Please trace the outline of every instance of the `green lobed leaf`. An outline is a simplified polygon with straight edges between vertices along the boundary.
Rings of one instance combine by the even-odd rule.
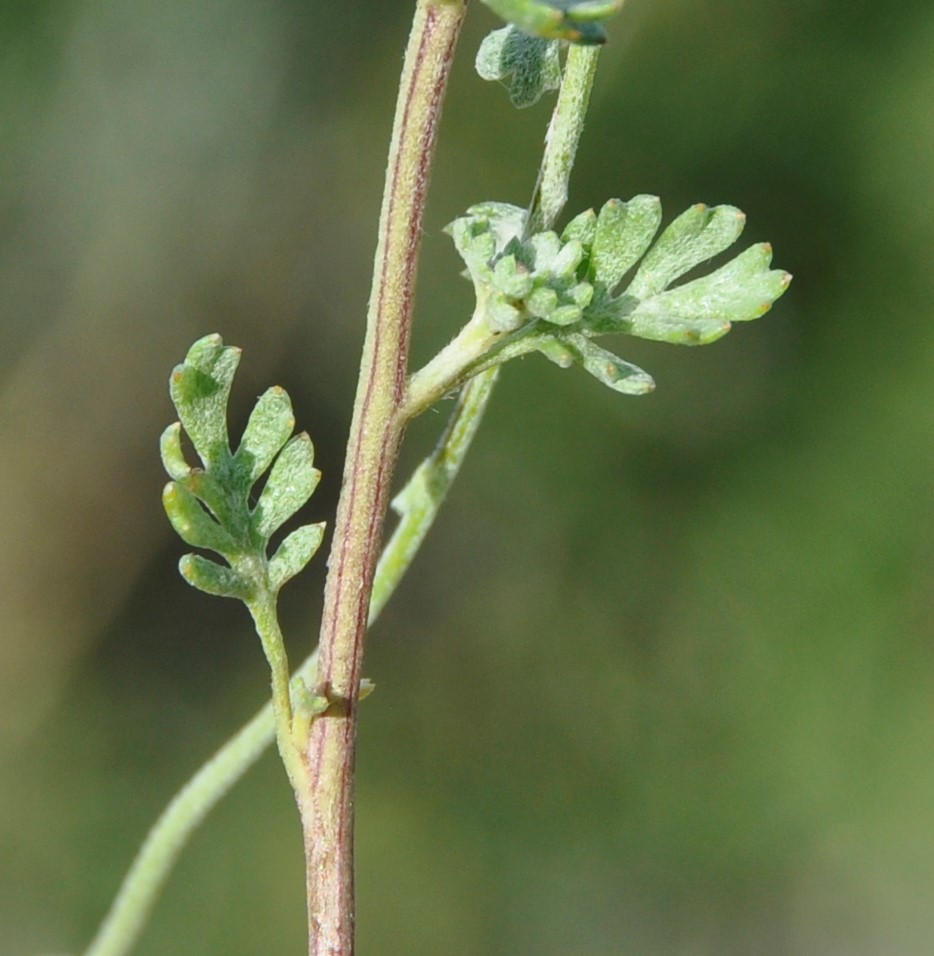
[[[200,555],[188,554],[179,559],[179,572],[188,583],[202,591],[216,596],[236,598],[248,604],[256,593],[252,583],[231,568],[222,566]]]
[[[611,291],[649,248],[661,222],[661,205],[657,196],[639,195],[627,202],[612,198],[602,207],[596,220],[591,248],[590,269],[593,277],[604,289]]]
[[[251,485],[268,469],[287,441],[295,426],[295,419],[290,399],[285,390],[278,386],[273,386],[260,397],[255,405],[234,458],[245,465]]]
[[[206,466],[224,452],[229,452],[226,412],[232,380],[240,359],[240,349],[224,346],[220,335],[213,334],[200,339],[190,349],[184,362],[174,369],[170,378],[170,394],[182,425],[191,439],[197,453]]]
[[[707,344],[727,334],[733,322],[756,319],[766,313],[788,286],[791,278],[785,271],[768,269],[771,259],[771,247],[765,243],[753,246],[711,274],[642,301],[630,315],[631,333],[643,338],[687,344]]]
[[[312,442],[306,433],[301,433],[288,442],[276,460],[253,514],[253,527],[265,541],[310,498],[320,479],[320,472],[313,467],[314,453]]]
[[[490,81],[499,81],[508,87],[511,102],[518,108],[525,108],[536,104],[544,93],[557,89],[561,82],[561,72],[558,42],[530,35],[511,24],[489,34],[481,43],[475,62],[476,69],[481,78]]]
[[[159,441],[163,462],[172,480],[163,491],[163,503],[171,524],[188,545],[219,553],[230,565],[229,569],[199,556],[188,556],[181,566],[187,580],[210,593],[233,595],[251,602],[269,589],[270,574],[277,590],[311,556],[313,540],[320,540],[320,531],[303,531],[278,550],[275,572],[270,572],[266,552],[270,536],[308,500],[321,475],[313,466],[313,447],[305,433],[289,439],[295,424],[291,401],[283,388],[271,387],[257,400],[235,455],[230,453],[226,421],[226,405],[241,352],[226,346],[216,334],[199,340],[189,351],[185,362],[172,371],[170,390],[181,420],[165,430]],[[192,469],[185,461],[181,436],[182,427],[194,429],[190,434],[205,467]],[[272,466],[256,507],[251,509],[252,486]]]
[[[242,552],[242,548],[230,533],[219,523],[217,519],[208,513],[199,499],[180,482],[174,481],[167,484],[163,491],[163,505],[173,527],[185,543],[191,546],[215,551],[228,559]]]
[[[745,224],[745,215],[734,207],[725,205],[709,208],[703,204],[696,204],[674,220],[664,231],[642,261],[626,293],[641,300],[661,292],[675,280],[695,267],[729,248],[739,237]]]
[[[771,246],[756,244],[708,275],[674,286],[676,280],[732,245],[742,232],[746,217],[735,207],[695,205],[673,221],[653,243],[662,219],[658,197],[638,196],[628,202],[609,200],[596,215],[591,209],[573,218],[560,235],[547,230],[524,239],[515,231],[524,216],[518,208],[493,203],[476,206],[449,228],[453,235],[462,237],[459,247],[477,291],[478,309],[472,322],[485,317],[489,329],[511,335],[498,339],[484,368],[536,349],[562,366],[576,362],[601,381],[624,394],[642,394],[654,387],[649,375],[589,341],[596,335],[616,332],[677,344],[707,344],[726,334],[734,321],[747,321],[763,315],[788,286],[791,276],[780,270],[770,270]]]
[[[562,245],[560,240],[556,238],[558,250],[546,268],[548,273],[556,279],[561,280],[573,280],[576,276],[577,268],[584,258],[585,254],[583,246],[577,239],[571,239]]]
[[[622,394],[635,395],[643,395],[653,390],[655,386],[653,378],[639,367],[622,359],[580,334],[570,334],[564,341],[570,349],[577,352],[577,359],[585,370],[605,385]]]
[[[325,524],[320,523],[303,526],[288,534],[269,561],[268,570],[269,586],[277,592],[284,584],[304,568],[319,548],[324,534]]]
[[[228,466],[231,459],[227,458],[219,470],[212,467],[208,469],[192,468],[188,474],[177,480],[178,484],[201,502],[209,514],[213,515],[221,525],[242,529],[245,523],[237,521],[237,516],[240,512],[239,503],[248,494],[249,486]],[[234,534],[239,535],[242,531],[238,530]],[[223,480],[217,481],[218,475]],[[233,487],[238,491],[232,492]]]
[[[160,439],[160,453],[163,464],[170,477],[176,480],[180,480],[189,476],[192,470],[186,462],[181,442],[181,422],[176,422],[166,428]]]
[[[593,209],[588,209],[574,217],[565,227],[561,234],[562,241],[567,242],[575,239],[588,248],[593,244],[595,238],[598,218]]]

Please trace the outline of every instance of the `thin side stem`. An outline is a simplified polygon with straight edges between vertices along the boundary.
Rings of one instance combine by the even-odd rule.
[[[300,748],[306,741],[296,739],[290,670],[284,640],[278,620],[276,595],[266,592],[248,605],[270,667],[271,677],[271,704],[277,745],[290,782],[300,804],[309,797],[310,781]]]
[[[353,788],[357,703],[372,581],[403,424],[397,413],[404,393],[417,257],[420,243],[422,215],[442,102],[466,3],[419,0],[405,57],[386,178],[365,343],[325,593],[316,694],[331,700],[332,707],[312,723],[306,756],[314,797],[301,808],[305,837],[310,956],[352,956],[354,949]]]
[[[600,50],[600,46],[584,46],[572,44],[569,48],[563,77],[556,104],[546,136],[546,143],[537,187],[527,225],[527,235],[552,228],[567,202],[569,181],[583,129]]]
[[[393,508],[400,514],[400,520],[381,556],[377,566],[370,606],[370,621],[378,615],[408,569],[430,528],[459,470],[479,426],[495,385],[499,369],[493,368],[477,375],[464,387],[445,429],[431,455],[420,464],[406,485],[393,501]]]
[[[449,343],[424,366],[409,377],[401,413],[405,421],[411,421],[447,395],[464,386],[477,370],[476,366],[506,341],[504,335],[491,330],[483,310],[479,306],[471,319]]]
[[[125,956],[138,939],[170,871],[193,833],[222,797],[260,757],[275,736],[272,706],[269,702],[206,762],[173,798],[153,826],[139,850],[106,917],[85,952],[85,956]],[[300,673],[310,681],[315,671],[315,654],[304,663]]]

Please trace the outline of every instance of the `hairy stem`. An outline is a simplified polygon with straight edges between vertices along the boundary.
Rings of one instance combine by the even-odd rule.
[[[552,228],[568,199],[568,186],[584,124],[600,50],[600,46],[581,46],[572,44],[569,48],[563,77],[556,104],[546,136],[546,144],[538,182],[526,228],[527,235]]]
[[[153,826],[139,850],[106,917],[85,952],[85,956],[123,956],[131,950],[141,932],[170,871],[190,837],[216,804],[257,760],[270,744],[274,735],[272,704],[268,703],[206,762],[172,799]],[[316,654],[302,665],[300,673],[308,680],[312,680],[315,670]]]
[[[266,591],[248,605],[271,670],[271,704],[277,745],[290,782],[299,803],[308,798],[310,782],[299,746],[304,746],[304,741],[297,741],[294,731],[294,713],[289,665],[283,637],[278,620],[276,595]]]
[[[319,646],[318,681],[314,693],[330,700],[332,707],[312,723],[306,756],[314,798],[300,806],[305,834],[310,956],[352,956],[354,943],[353,822],[353,778],[358,694],[372,580],[403,423],[397,411],[404,392],[416,268],[424,203],[443,95],[465,11],[464,0],[419,0],[405,58],[389,156],[364,349],[331,554]]]
[[[400,514],[400,520],[380,559],[375,576],[370,608],[371,620],[379,613],[410,565],[434,520],[473,440],[491,395],[499,370],[495,367],[474,377],[461,392],[456,407],[432,454],[421,463],[406,485],[393,501],[393,508]]]

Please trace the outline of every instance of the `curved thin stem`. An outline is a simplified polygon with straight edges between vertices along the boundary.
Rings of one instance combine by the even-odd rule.
[[[273,708],[270,701],[208,760],[172,799],[151,829],[133,861],[107,916],[85,952],[85,956],[122,956],[130,951],[141,933],[160,891],[177,859],[191,835],[226,793],[258,759],[274,738]],[[317,656],[314,652],[302,666],[298,674],[309,681],[314,677]]]
[[[419,465],[406,485],[393,501],[392,506],[400,515],[400,520],[384,550],[377,566],[370,606],[371,623],[380,612],[411,564],[438,512],[473,440],[493,391],[499,369],[492,368],[475,376],[462,390],[455,408],[433,452]]]

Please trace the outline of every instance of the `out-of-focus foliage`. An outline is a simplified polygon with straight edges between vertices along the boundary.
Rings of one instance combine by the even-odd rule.
[[[881,956],[927,954],[934,931],[934,760],[934,588],[934,320],[934,190],[934,13],[928,0],[877,8],[834,0],[630,1],[611,24],[568,209],[596,207],[609,195],[659,194],[668,210],[730,202],[749,213],[749,241],[770,240],[795,282],[772,314],[703,351],[633,342],[631,359],[652,369],[658,390],[634,403],[532,360],[505,368],[487,423],[422,556],[374,631],[365,671],[380,687],[364,707],[359,760],[359,920],[361,954],[682,953]],[[161,513],[157,437],[171,413],[164,378],[187,343],[211,329],[249,349],[236,432],[266,382],[282,381],[314,439],[323,478],[316,516],[333,507],[361,337],[383,165],[408,4],[367,4],[263,2],[130,4],[51,0],[0,9],[0,286],[2,294],[0,664],[0,956],[79,949],[89,938],[146,827],[176,787],[259,702],[267,689],[264,665],[240,609],[186,589],[175,572],[176,542]],[[300,952],[304,929],[300,832],[282,769],[270,758],[236,790],[195,840],[139,949],[140,956]],[[472,10],[444,121],[428,216],[415,348],[419,364],[458,329],[472,303],[442,226],[477,201],[527,202],[548,112],[547,100],[517,114],[504,91],[475,77],[473,54],[495,21],[479,4]],[[282,593],[293,657],[313,643],[322,569]],[[430,414],[412,430],[405,461],[417,462],[443,420]]]
[[[564,40],[587,45],[603,44],[606,40],[606,33],[602,25],[603,21],[618,12],[625,0],[482,0],[500,16],[532,35],[550,39]]]

